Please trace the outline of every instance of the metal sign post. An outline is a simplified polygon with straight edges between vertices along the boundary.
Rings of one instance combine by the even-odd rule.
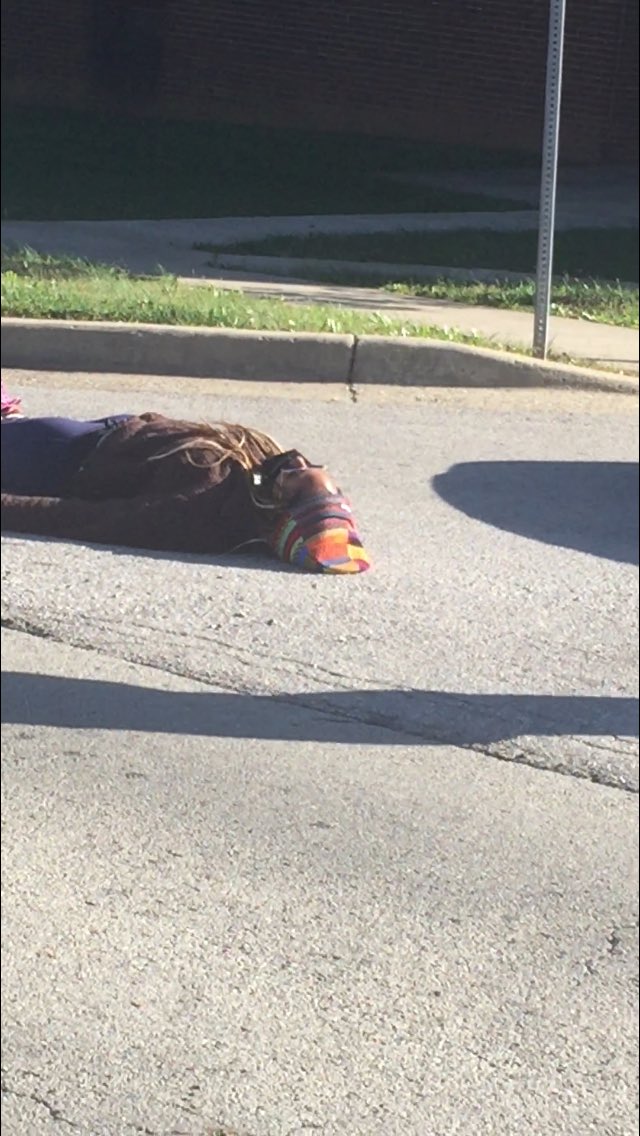
[[[548,345],[548,330],[553,262],[553,252],[560,118],[562,70],[566,0],[550,0],[549,23],[541,179],[533,341],[533,352],[536,357],[546,358]]]

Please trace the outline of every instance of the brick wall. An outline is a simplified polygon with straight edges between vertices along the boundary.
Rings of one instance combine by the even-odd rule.
[[[2,80],[3,96],[26,101],[58,103],[80,102],[91,82],[86,13],[87,6],[84,0],[64,0],[56,6],[41,0],[2,0]]]
[[[4,97],[51,104],[100,105],[123,111],[335,129],[540,150],[548,0],[217,0],[3,0],[3,64]],[[562,140],[563,157],[578,161],[629,160],[637,156],[637,42],[638,0],[568,0]]]

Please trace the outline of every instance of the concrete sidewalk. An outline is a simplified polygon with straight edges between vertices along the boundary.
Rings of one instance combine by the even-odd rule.
[[[156,273],[160,267],[194,284],[199,282],[293,302],[328,304],[384,314],[389,318],[476,332],[505,345],[528,348],[532,345],[533,316],[527,313],[398,296],[380,289],[316,283],[295,276],[296,262],[273,258],[223,257],[213,267],[211,253],[196,249],[194,245],[289,233],[370,231],[378,230],[468,227],[488,224],[493,217],[520,229],[534,227],[536,212],[513,214],[485,214],[374,216],[226,218],[153,221],[66,222],[5,222],[2,227],[2,243],[29,246],[42,252],[81,257],[118,265],[139,273]],[[638,374],[638,331],[593,322],[553,317],[550,326],[552,351],[594,366]],[[388,265],[389,278],[403,279],[408,266]],[[298,273],[303,263],[308,271],[313,262],[297,261]]]

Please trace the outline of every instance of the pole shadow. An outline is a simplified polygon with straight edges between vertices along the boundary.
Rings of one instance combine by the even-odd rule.
[[[286,694],[271,696],[221,692],[180,692],[152,689],[125,683],[8,671],[2,677],[2,724],[160,733],[225,738],[383,745],[430,744],[468,746],[486,744],[526,735],[556,737],[573,735],[638,737],[638,700],[631,697],[492,694],[467,694],[430,690],[371,690]]]

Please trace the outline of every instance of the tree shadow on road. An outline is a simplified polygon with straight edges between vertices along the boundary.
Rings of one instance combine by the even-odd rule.
[[[8,724],[165,733],[209,737],[306,741],[357,744],[424,744],[473,746],[529,735],[553,737],[572,735],[634,737],[638,735],[638,700],[630,697],[489,694],[462,694],[445,691],[411,690],[370,690],[262,695],[210,691],[179,692],[108,681],[9,671],[2,677],[2,723]]]
[[[543,542],[588,553],[618,562],[638,564],[638,464],[633,462],[494,461],[457,464],[433,479],[433,487],[442,499],[469,516],[501,529]]]

